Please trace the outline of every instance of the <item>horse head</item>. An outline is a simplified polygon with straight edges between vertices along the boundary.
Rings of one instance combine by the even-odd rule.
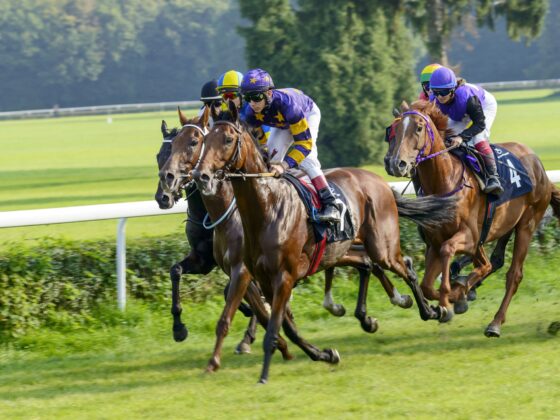
[[[411,108],[404,100],[401,106],[401,112],[387,130],[386,140],[389,144],[388,150],[384,158],[385,168],[389,175],[404,177],[413,177],[417,165],[429,158],[432,153],[443,150],[444,146],[432,117],[436,115],[438,123],[443,123],[442,115],[433,103],[422,101],[415,102]]]
[[[193,172],[193,177],[202,193],[206,195],[215,195],[219,184],[227,173],[243,171],[248,172],[257,172],[266,170],[266,164],[247,129],[239,120],[239,114],[236,106],[230,101],[228,110],[218,115],[213,111],[214,126],[205,138],[205,148],[199,163]]]
[[[168,159],[171,154],[172,144],[173,139],[177,136],[178,130],[177,128],[169,129],[166,122],[162,119],[161,130],[163,137],[163,141],[157,154],[156,158],[159,172]],[[175,194],[171,194],[163,190],[161,183],[158,181],[157,190],[154,197],[156,201],[161,209],[170,209],[181,196],[181,191],[176,192]]]
[[[197,163],[203,150],[204,137],[207,132],[208,128],[209,109],[207,107],[201,116],[188,120],[179,108],[178,112],[182,128],[171,143],[171,148],[169,156],[160,170],[159,174],[161,186],[166,193],[173,194],[177,194],[186,183],[191,180],[191,174],[192,170]]]

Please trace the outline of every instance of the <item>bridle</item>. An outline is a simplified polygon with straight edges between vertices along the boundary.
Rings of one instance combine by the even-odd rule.
[[[228,178],[230,173],[237,163],[241,154],[242,141],[241,136],[243,135],[243,131],[239,125],[229,121],[225,120],[221,120],[214,122],[214,126],[221,125],[226,125],[234,129],[238,134],[237,142],[235,150],[232,156],[228,160],[222,169],[216,172],[217,179],[221,179]]]

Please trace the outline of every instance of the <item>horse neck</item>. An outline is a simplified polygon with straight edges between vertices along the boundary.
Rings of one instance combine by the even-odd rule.
[[[228,209],[232,202],[234,198],[233,189],[230,182],[226,181],[220,183],[215,195],[202,195],[202,200],[211,220],[214,221],[218,219],[223,216]]]
[[[187,197],[188,209],[190,215],[197,220],[202,220],[206,213],[206,209],[205,205],[203,201],[202,195],[196,186],[192,189],[190,188],[186,190]]]
[[[448,151],[420,163],[417,167],[418,178],[424,194],[429,195],[429,194],[442,195],[452,192],[462,181],[463,167],[461,162],[452,156]],[[437,130],[434,127],[434,144],[433,149],[429,150],[429,154],[440,152],[445,149],[443,141]]]

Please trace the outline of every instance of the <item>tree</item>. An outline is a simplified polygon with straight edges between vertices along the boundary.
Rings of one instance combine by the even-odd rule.
[[[254,24],[242,30],[247,44],[247,59],[251,67],[261,66],[270,72],[277,87],[298,87],[315,100],[321,110],[322,116],[318,146],[322,163],[326,166],[359,165],[380,161],[384,128],[391,119],[391,111],[394,104],[411,95],[413,91],[413,58],[409,48],[410,36],[402,18],[390,2],[376,1],[300,0],[295,8],[288,0],[241,0],[241,14]],[[282,24],[271,25],[271,19],[282,19]]]
[[[461,26],[468,27],[474,31],[476,27],[486,26],[493,29],[496,19],[502,16],[506,18],[508,35],[515,40],[526,38],[528,42],[539,36],[542,30],[544,18],[548,5],[548,0],[512,0],[508,1],[480,0],[400,0],[400,5],[408,21],[417,33],[423,38],[432,62],[438,62],[448,66],[447,51],[449,47],[448,43],[454,30]]]

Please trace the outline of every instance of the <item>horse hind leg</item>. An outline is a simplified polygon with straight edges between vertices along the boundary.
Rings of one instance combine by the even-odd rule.
[[[340,304],[334,303],[332,295],[332,283],[334,275],[335,267],[331,267],[325,270],[325,290],[323,303],[323,307],[329,311],[333,316],[341,317],[345,315],[346,311],[344,306]]]
[[[506,291],[500,307],[491,323],[485,329],[484,334],[488,337],[501,337],[501,326],[506,320],[506,313],[510,303],[517,290],[520,283],[523,277],[523,264],[526,257],[533,232],[529,223],[524,222],[522,218],[516,229],[515,241],[513,251],[512,263],[506,275]]]
[[[254,314],[253,316],[251,316],[243,338],[240,342],[236,347],[234,353],[239,355],[244,354],[251,354],[251,344],[255,341],[256,333],[257,318]]]
[[[383,288],[390,299],[390,301],[393,305],[398,306],[402,308],[407,309],[413,306],[413,301],[410,296],[405,294],[401,295],[396,288],[385,274],[382,268],[378,264],[373,264],[372,271],[379,280]]]
[[[370,316],[367,315],[367,295],[369,282],[370,272],[364,269],[358,269],[360,277],[359,290],[357,303],[354,315],[360,322],[362,328],[365,332],[372,333],[376,332],[378,328],[378,321]],[[380,279],[379,272],[383,275],[381,268],[374,271],[375,275]]]

